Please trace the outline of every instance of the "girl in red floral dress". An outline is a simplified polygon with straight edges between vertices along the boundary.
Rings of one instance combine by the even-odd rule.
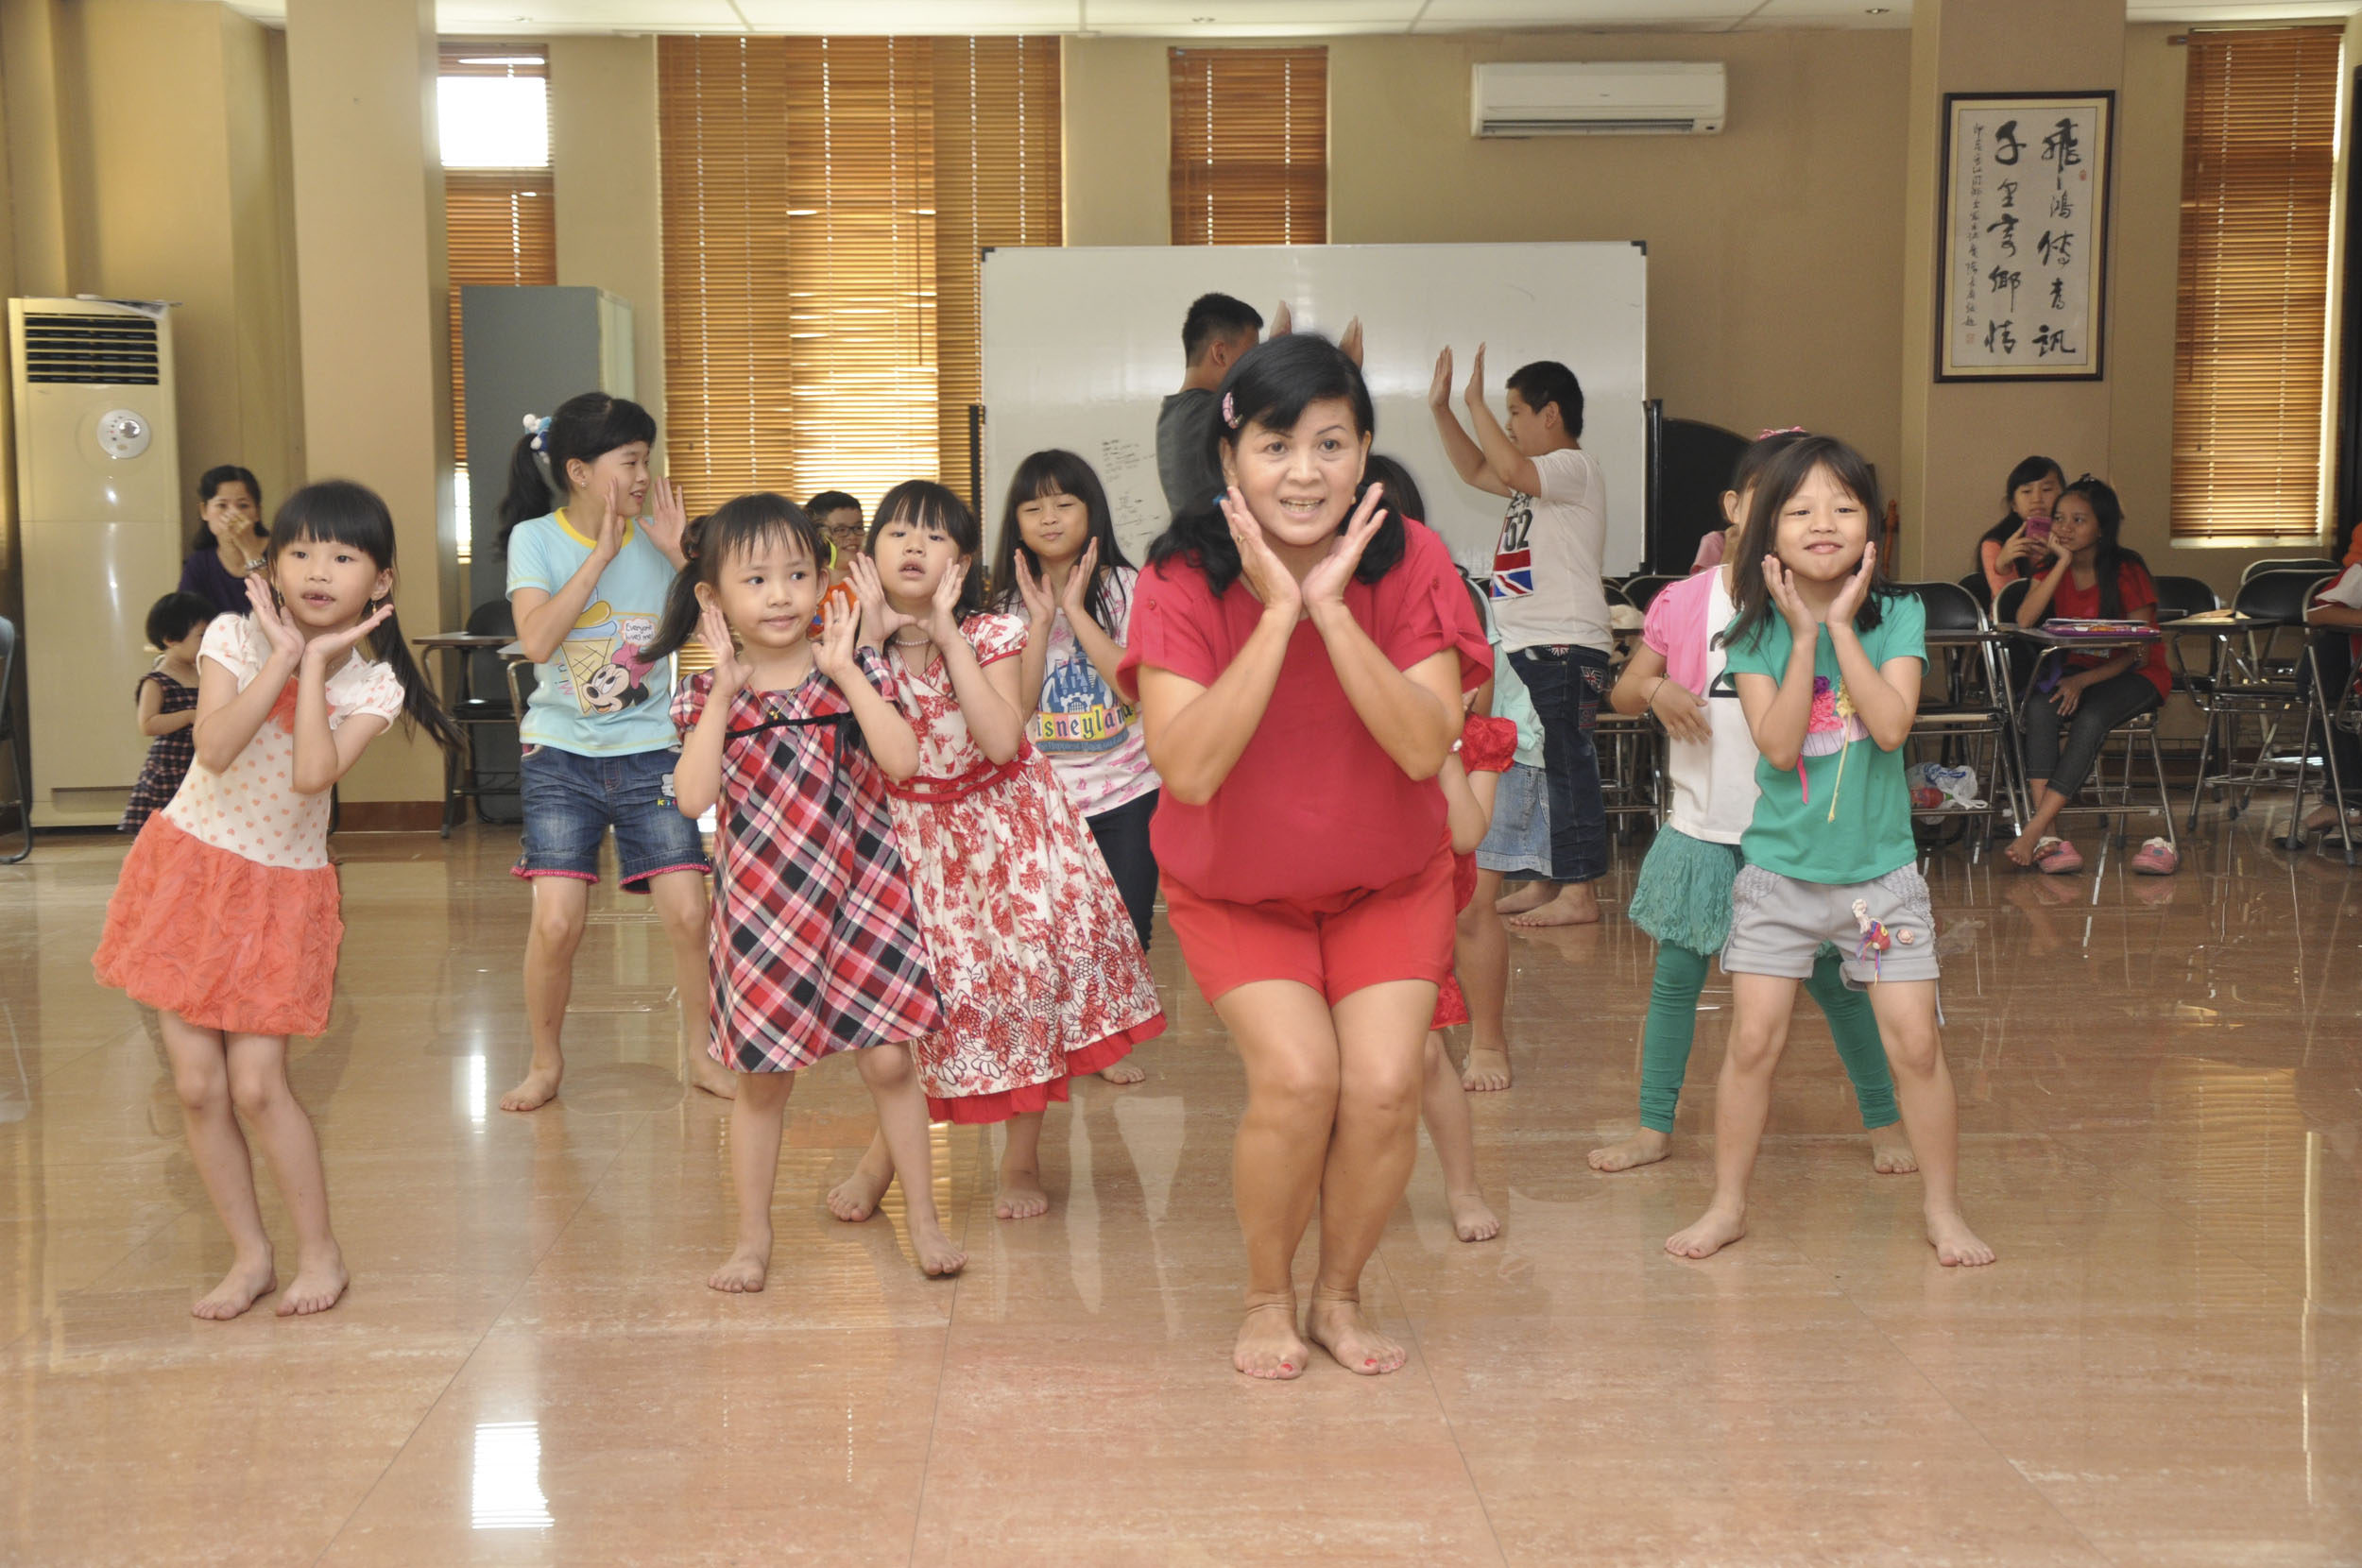
[[[876,648],[859,643],[856,621],[832,605],[817,649],[808,633],[824,587],[823,537],[804,511],[780,496],[758,493],[730,502],[698,524],[648,657],[668,657],[694,632],[715,662],[678,689],[671,712],[685,740],[674,774],[678,809],[693,821],[720,807],[710,945],[710,1051],[739,1076],[732,1099],[730,1146],[740,1220],[735,1250],[707,1283],[729,1293],[764,1289],[774,1237],[770,1220],[784,1113],[797,1069],[851,1049],[877,1108],[880,1140],[905,1173],[906,1214],[919,1266],[931,1277],[957,1273],[966,1256],[943,1233],[933,1202],[926,1108],[913,1066],[913,1043],[943,1023],[910,891],[888,818],[884,780],[910,775],[919,759],[913,729],[879,690],[892,679]]]
[[[874,514],[867,556],[854,560],[852,581],[864,607],[864,633],[883,636],[892,696],[918,737],[916,774],[887,788],[948,1027],[919,1043],[919,1073],[937,1120],[1008,1124],[995,1212],[1002,1219],[1038,1217],[1050,1206],[1039,1181],[1038,1148],[1045,1107],[1068,1099],[1070,1077],[1098,1072],[1164,1029],[1163,1014],[1138,935],[1101,852],[1043,757],[1026,741],[1018,664],[1026,631],[1018,618],[981,613],[980,529],[969,509],[946,486],[914,480],[890,490]],[[889,1150],[874,1140],[847,1205],[831,1205],[842,1219],[860,1219],[894,1171]]]

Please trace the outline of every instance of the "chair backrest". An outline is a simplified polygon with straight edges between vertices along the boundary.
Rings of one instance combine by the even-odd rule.
[[[513,639],[517,636],[513,607],[505,598],[488,600],[475,606],[467,617],[463,631],[470,636],[500,636]],[[470,651],[471,689],[481,699],[502,692],[505,676],[504,662],[494,650]],[[521,672],[524,690],[530,692],[534,677],[531,669]]]
[[[2183,576],[2163,575],[2152,578],[2161,609],[2189,614],[2208,613],[2220,608],[2220,598],[2209,585],[2199,579]]]
[[[2284,622],[2301,622],[2318,588],[2336,572],[2334,562],[2326,569],[2297,569],[2264,571],[2243,580],[2233,605],[2239,613]]]
[[[2340,563],[2325,557],[2294,557],[2260,560],[2250,564],[2242,572],[2242,585],[2265,572],[2288,571],[2319,573],[2338,571]]]
[[[14,664],[18,639],[16,625],[6,617],[0,615],[0,739],[13,740],[15,708],[14,698]]]
[[[2016,613],[2031,586],[2029,580],[2020,579],[2005,585],[1994,606],[1992,617],[1994,625],[2015,625]]]
[[[1643,574],[1627,579],[1622,586],[1623,591],[1633,606],[1645,612],[1655,596],[1666,588],[1682,579],[1669,574]]]
[[[1975,594],[1962,584],[1943,581],[1902,583],[1901,589],[1917,597],[1922,604],[1927,631],[1964,632],[1980,630],[1986,623],[1986,616]]]
[[[1980,607],[1990,608],[1987,583],[1982,571],[1972,571],[1958,579],[1958,586],[1968,591]]]

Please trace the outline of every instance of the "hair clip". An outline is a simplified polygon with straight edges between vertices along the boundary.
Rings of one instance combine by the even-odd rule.
[[[1221,411],[1225,426],[1231,429],[1237,429],[1239,423],[1235,411],[1232,393],[1225,392],[1222,398]]]
[[[1786,435],[1805,435],[1809,433],[1803,426],[1791,426],[1776,429],[1769,428],[1760,430],[1756,438],[1759,441]]]
[[[530,436],[530,446],[533,451],[539,452],[544,450],[544,443],[551,422],[549,417],[538,417],[528,413],[522,418],[523,427]]]

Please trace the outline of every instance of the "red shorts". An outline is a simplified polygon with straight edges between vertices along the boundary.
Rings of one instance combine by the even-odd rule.
[[[1370,984],[1413,979],[1440,984],[1451,971],[1456,910],[1452,904],[1454,858],[1444,845],[1422,869],[1380,890],[1357,889],[1315,899],[1275,899],[1248,904],[1202,896],[1168,877],[1164,884],[1168,916],[1192,978],[1209,1003],[1246,982],[1272,980],[1294,980],[1319,992],[1330,1005]]]

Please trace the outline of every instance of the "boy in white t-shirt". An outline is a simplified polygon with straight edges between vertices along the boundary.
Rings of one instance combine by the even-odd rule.
[[[1463,428],[1449,406],[1453,357],[1447,347],[1438,360],[1429,400],[1446,450],[1464,483],[1509,500],[1492,573],[1492,606],[1505,653],[1531,694],[1542,724],[1551,842],[1551,873],[1497,906],[1520,927],[1587,924],[1601,918],[1593,885],[1607,870],[1607,835],[1594,733],[1598,708],[1609,683],[1611,637],[1601,575],[1606,520],[1603,481],[1597,463],[1580,448],[1583,402],[1579,381],[1566,366],[1549,360],[1528,364],[1508,379],[1506,427],[1495,418],[1482,395],[1484,347],[1480,346],[1463,398],[1475,435]]]

